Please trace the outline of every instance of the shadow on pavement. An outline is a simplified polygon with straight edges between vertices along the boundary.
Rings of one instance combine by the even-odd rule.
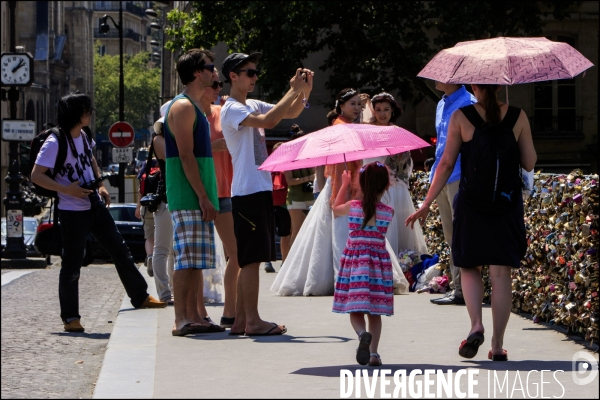
[[[235,335],[231,336],[227,333],[217,333],[215,334],[205,334],[187,335],[186,337],[198,340],[230,340],[241,339],[252,340],[258,343],[332,343],[343,343],[356,339],[336,336],[293,336],[288,334],[265,336],[241,336]]]
[[[89,339],[99,339],[108,340],[112,334],[108,333],[89,333],[81,332],[83,333],[69,332],[53,332],[50,334],[60,336],[79,337],[81,337]]]
[[[354,371],[358,369],[372,371],[377,369],[406,370],[407,376],[413,370],[418,369],[422,371],[428,369],[438,370],[439,369],[446,373],[449,370],[456,371],[467,368],[478,368],[483,370],[504,371],[516,371],[547,370],[556,371],[558,370],[569,371],[573,370],[571,361],[552,361],[530,360],[522,361],[495,362],[491,361],[464,361],[462,365],[454,365],[420,364],[385,364],[380,367],[372,367],[355,364],[347,365],[304,368],[291,372],[295,374],[312,376],[340,378],[340,370],[344,369]]]

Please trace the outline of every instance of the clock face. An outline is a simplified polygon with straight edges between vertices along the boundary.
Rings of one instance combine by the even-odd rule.
[[[1,80],[4,85],[27,85],[31,82],[32,64],[31,59],[27,54],[19,53],[11,53],[9,54],[3,54],[1,58]]]

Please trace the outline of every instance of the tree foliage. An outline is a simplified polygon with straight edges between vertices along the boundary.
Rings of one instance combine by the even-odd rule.
[[[575,1],[550,1],[510,0],[499,2],[468,1],[416,1],[394,2],[364,1],[288,1],[284,2],[250,1],[194,1],[190,13],[173,10],[167,15],[170,26],[165,31],[170,38],[167,47],[178,53],[194,47],[211,48],[221,41],[228,44],[230,52],[263,52],[260,68],[268,78],[261,80],[261,89],[268,99],[275,100],[286,90],[289,78],[310,54],[325,50],[327,55],[319,70],[332,72],[325,86],[334,95],[344,87],[354,87],[369,91],[399,91],[404,100],[419,100],[424,96],[437,97],[416,74],[437,51],[454,45],[458,42],[500,36],[532,36],[542,34],[543,16],[552,15],[559,20],[567,16],[567,10]]]
[[[160,106],[159,102],[160,90],[160,69],[149,66],[150,53],[143,52],[132,56],[125,56],[124,63],[124,119],[135,128],[147,128],[150,124],[147,116]],[[96,115],[96,129],[103,129],[111,125],[119,120],[119,55],[114,56],[108,55],[99,55],[100,42],[97,42],[94,57],[94,84]]]

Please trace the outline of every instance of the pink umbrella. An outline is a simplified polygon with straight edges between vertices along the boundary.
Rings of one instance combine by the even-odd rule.
[[[444,83],[463,84],[488,84],[509,85],[561,79],[570,79],[593,66],[591,62],[567,43],[551,41],[544,37],[530,38],[508,37],[500,37],[491,39],[461,42],[452,47],[441,51],[421,70],[417,76],[430,79]]]
[[[339,124],[325,128],[279,146],[259,168],[260,170],[275,171],[283,171],[344,162],[386,155],[391,155],[429,146],[427,142],[405,129],[395,126],[381,126],[366,124]]]

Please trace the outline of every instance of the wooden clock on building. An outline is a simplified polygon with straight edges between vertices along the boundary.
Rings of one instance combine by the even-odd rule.
[[[29,86],[33,81],[33,57],[28,53],[2,53],[0,62],[1,68],[1,81],[3,86]]]

